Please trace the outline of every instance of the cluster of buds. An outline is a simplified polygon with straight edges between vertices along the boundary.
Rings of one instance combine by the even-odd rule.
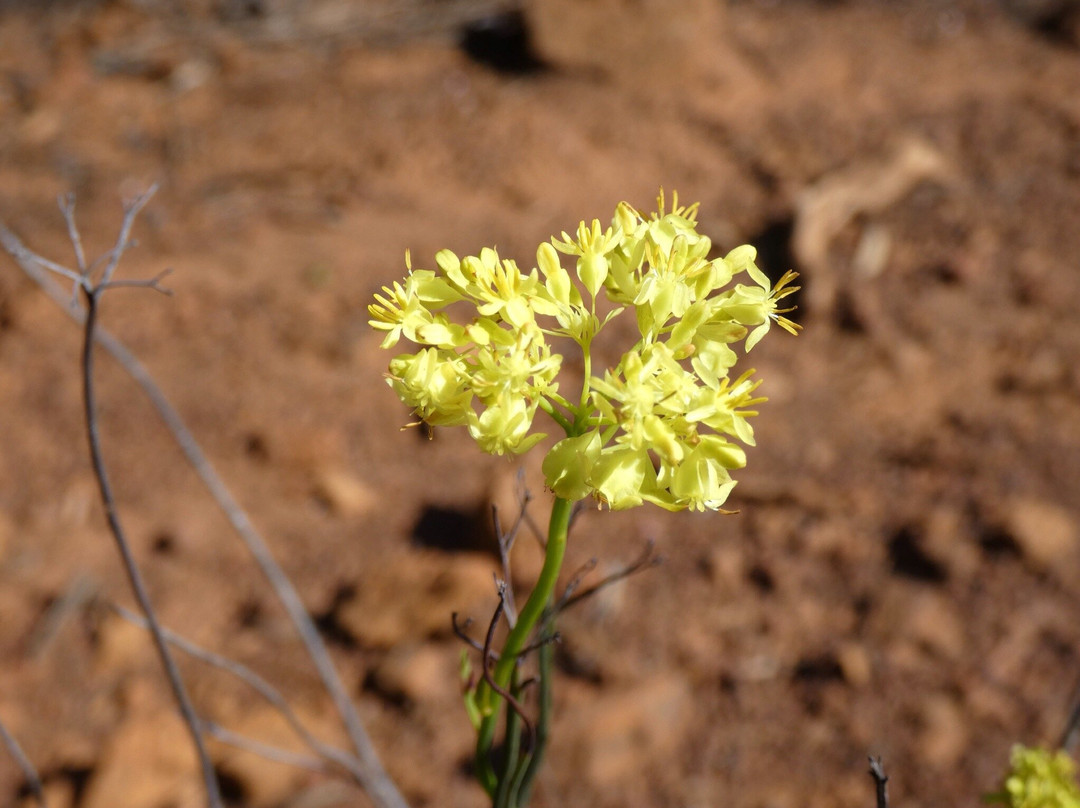
[[[733,377],[738,342],[749,352],[774,323],[795,334],[798,328],[777,304],[796,289],[789,271],[774,286],[755,264],[756,249],[743,245],[722,257],[710,258],[711,240],[697,231],[697,204],[666,210],[662,192],[655,212],[645,217],[624,201],[617,206],[611,226],[581,222],[574,238],[566,233],[538,246],[535,267],[527,272],[489,247],[462,259],[446,249],[435,255],[436,270],[410,270],[404,281],[385,288],[369,308],[372,327],[385,332],[382,347],[393,348],[403,336],[420,349],[397,356],[390,362],[388,383],[421,420],[433,426],[464,425],[483,450],[495,454],[524,452],[546,437],[532,426],[540,409],[566,432],[543,459],[546,484],[559,498],[575,501],[591,495],[616,510],[651,502],[670,510],[721,508],[734,484],[729,471],[745,466],[745,451],[734,442],[753,446],[755,437],[747,419],[759,403],[752,369]],[[604,326],[630,309],[634,312],[639,338],[615,366],[593,376],[591,345]],[[581,393],[569,399],[560,393],[559,376],[564,357],[552,349],[553,340],[579,346],[585,369]],[[576,282],[563,264],[563,255],[575,258]],[[451,319],[450,312],[464,308],[464,316]]]

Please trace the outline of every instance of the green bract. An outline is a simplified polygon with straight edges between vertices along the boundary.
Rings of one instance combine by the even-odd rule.
[[[797,275],[789,271],[774,286],[755,264],[755,248],[745,245],[710,260],[711,240],[697,231],[697,205],[665,207],[662,191],[657,211],[645,217],[625,202],[619,204],[608,229],[596,219],[537,247],[537,267],[526,272],[490,248],[460,259],[447,249],[436,254],[436,270],[412,270],[402,282],[385,288],[369,308],[372,327],[386,333],[381,347],[392,348],[404,337],[419,349],[392,359],[387,381],[424,422],[438,426],[464,425],[484,451],[497,454],[525,452],[546,436],[532,426],[538,410],[544,410],[566,435],[546,455],[542,466],[548,487],[560,498],[574,501],[591,495],[615,510],[650,502],[668,509],[719,510],[734,485],[729,471],[745,466],[745,452],[736,442],[753,446],[753,432],[747,420],[760,402],[752,369],[731,379],[739,341],[749,352],[774,322],[793,334],[798,328],[777,304],[798,288],[788,285]],[[593,373],[591,344],[606,325],[632,309],[639,337],[615,366]],[[562,358],[549,341],[571,340],[581,352],[586,373],[580,394],[569,400],[558,392]],[[562,264],[560,254],[576,257],[573,276]]]

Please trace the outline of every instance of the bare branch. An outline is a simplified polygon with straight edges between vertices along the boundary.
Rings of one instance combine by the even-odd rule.
[[[466,629],[474,622],[468,617],[462,625],[458,623],[458,613],[454,612],[451,616],[452,630],[456,636],[477,651],[484,652],[484,646],[467,634]],[[524,647],[518,654],[518,660],[522,659],[534,651],[548,644],[560,642],[562,638],[557,631]],[[496,663],[500,655],[493,650],[489,649],[489,658]]]
[[[147,370],[121,342],[103,329],[95,329],[95,338],[140,386],[189,462],[250,552],[288,614],[344,724],[361,765],[361,785],[379,808],[408,808],[407,804],[383,767],[359,716],[331,661],[324,643],[293,585],[272,555],[264,539],[207,458],[181,417]],[[76,322],[83,323],[87,314],[84,309],[72,307],[68,296],[34,261],[30,252],[15,235],[0,222],[0,243],[26,273]]]
[[[555,611],[561,610],[582,584],[584,578],[594,570],[598,564],[598,558],[592,557],[571,574],[570,578],[564,589],[563,593],[555,605]]]
[[[328,772],[326,763],[322,758],[299,754],[256,740],[235,732],[210,721],[202,721],[202,729],[211,737],[223,743],[252,753],[271,761],[321,773]]]
[[[532,723],[520,702],[508,691],[497,684],[491,673],[491,657],[494,653],[492,647],[495,631],[505,606],[505,596],[506,584],[500,583],[498,587],[499,601],[488,629],[483,649],[482,665],[483,677],[491,689],[505,700],[508,705],[520,718],[525,725],[526,735],[526,750],[531,749],[534,737],[534,731]]]
[[[52,261],[44,257],[28,251],[28,253],[31,259],[46,269],[54,273],[71,280],[76,284],[76,289],[82,287],[84,280],[83,276],[58,263]]]
[[[888,792],[887,787],[888,777],[884,772],[880,757],[869,756],[869,773],[875,782],[876,790],[876,804],[877,808],[889,808]]]
[[[152,278],[139,280],[115,280],[98,284],[97,289],[101,291],[108,289],[112,289],[125,287],[136,288],[148,288],[170,297],[174,293],[169,289],[160,285],[160,281],[172,273],[173,269],[165,269]]]
[[[479,642],[468,635],[465,630],[473,623],[472,618],[467,618],[462,626],[458,624],[458,612],[453,612],[451,616],[452,630],[457,637],[476,650],[484,653],[484,646]],[[492,651],[493,657],[497,660],[498,655]]]
[[[22,772],[28,789],[33,795],[40,808],[48,808],[41,779],[37,771],[16,740],[10,733],[4,723],[0,719],[0,739]]]
[[[492,504],[492,515],[494,528],[499,548],[504,578],[508,583],[506,603],[506,619],[512,629],[517,622],[517,611],[512,586],[510,555],[521,527],[528,519],[528,506],[532,498],[531,494],[524,484],[524,467],[517,470],[515,487],[517,494],[519,510],[513,525],[508,532],[503,532],[499,517],[497,506]]]
[[[520,515],[514,526],[509,533],[503,533],[497,505],[493,503],[491,507],[493,525],[499,550],[504,579],[507,583],[505,609],[507,621],[511,628],[517,623],[517,613],[511,582],[510,554],[521,519]]]
[[[102,274],[100,284],[105,285],[109,284],[123,254],[133,243],[130,239],[130,232],[139,213],[156,193],[158,186],[155,182],[146,191],[124,205],[124,215],[116,244],[109,254],[108,262]]]
[[[316,738],[304,725],[280,692],[259,675],[243,664],[206,649],[163,626],[161,631],[169,643],[190,656],[227,672],[239,679],[256,691],[279,712],[300,740],[319,756],[349,772],[359,782],[359,762],[349,754]],[[108,607],[123,618],[144,629],[149,627],[145,619],[117,604],[107,603]],[[204,727],[209,725],[204,719]]]
[[[84,605],[92,599],[98,587],[98,583],[90,576],[84,573],[79,573],[69,582],[63,594],[51,603],[35,624],[27,640],[27,655],[32,659],[39,657],[45,653],[54,641],[66,622],[79,612]]]
[[[88,267],[80,235],[74,215],[75,209],[75,192],[70,192],[58,198],[58,204],[67,225],[69,238],[74,248],[78,271],[81,277],[87,277]]]
[[[621,569],[607,576],[592,586],[578,593],[573,592],[580,583],[580,579],[572,579],[563,595],[553,608],[553,613],[558,613],[595,594],[604,588],[635,573],[657,566],[663,562],[663,557],[654,554],[655,545],[653,541],[649,539],[642,553],[637,559]],[[591,567],[587,564],[583,569],[587,572]]]
[[[224,808],[220,788],[201,733],[199,720],[161,629],[120,519],[104,459],[99,435],[94,380],[94,355],[96,318],[99,302],[115,266],[114,260],[100,286],[92,288],[83,287],[86,304],[82,361],[84,413],[92,465],[108,524],[113,536],[131,587],[147,621],[159,657],[196,751],[210,808]],[[122,227],[122,242],[126,244],[133,221],[143,203],[128,207]],[[139,199],[150,199],[147,194]]]
[[[536,523],[531,514],[527,513],[525,515],[525,522],[536,539],[541,548],[546,548],[546,535],[543,529]]]

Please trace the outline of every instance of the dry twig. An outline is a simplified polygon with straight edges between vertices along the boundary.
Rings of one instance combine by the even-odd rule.
[[[40,808],[48,808],[41,779],[36,769],[14,737],[8,730],[4,723],[0,720],[0,739],[22,772],[28,789],[33,796]]]
[[[350,773],[360,783],[359,763],[353,756],[316,738],[304,725],[280,692],[259,675],[243,664],[208,650],[162,626],[162,632],[169,643],[185,653],[207,664],[225,671],[247,684],[276,709],[300,740],[319,757]],[[147,621],[138,615],[116,604],[108,604],[110,608],[123,618],[144,629],[148,628]],[[230,742],[223,737],[228,734],[233,738],[242,737],[204,720],[204,728],[215,727],[214,737]],[[253,742],[244,747],[259,754],[259,748],[270,750],[274,748],[264,745],[255,748]],[[268,757],[276,760],[291,753],[280,751]],[[306,768],[312,768],[311,764],[302,764]],[[326,771],[325,765],[318,770]]]
[[[122,343],[102,328],[86,328],[92,339],[106,349],[142,389],[192,466],[252,555],[291,619],[324,685],[331,697],[354,746],[358,763],[357,780],[379,808],[408,808],[407,804],[381,764],[357,711],[335,670],[324,643],[293,585],[271,554],[265,541],[211,464],[177,412],[146,369]],[[73,305],[71,299],[46,272],[53,271],[80,284],[71,271],[32,252],[0,221],[0,244],[35,282],[78,323],[86,325],[92,308]],[[80,269],[90,274],[96,266],[87,266],[77,228],[74,224],[72,201],[69,197],[61,203]],[[104,256],[108,261],[101,283],[108,285],[123,249],[115,249]],[[129,247],[130,221],[117,242]],[[155,279],[145,284],[157,288]]]
[[[877,808],[889,808],[889,804],[887,784],[889,778],[884,772],[880,757],[869,756],[869,773],[874,781],[876,788],[876,804]]]

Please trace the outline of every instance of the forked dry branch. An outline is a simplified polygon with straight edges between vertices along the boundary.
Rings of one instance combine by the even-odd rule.
[[[97,305],[103,292],[119,287],[145,287],[168,293],[158,283],[167,272],[145,281],[113,280],[113,275],[125,251],[132,246],[131,231],[138,214],[155,192],[154,187],[127,205],[116,245],[97,261],[88,264],[74,216],[74,197],[63,197],[59,202],[75,253],[77,271],[30,251],[13,232],[0,221],[0,245],[15,261],[72,319],[84,327],[83,368],[87,425],[93,460],[108,518],[130,578],[197,751],[207,792],[207,805],[218,808],[222,803],[216,777],[203,742],[204,733],[294,765],[309,765],[321,758],[345,769],[378,808],[407,808],[407,803],[383,767],[367,733],[329,657],[328,651],[291,581],[270,553],[268,546],[208,460],[189,429],[148,372],[121,342],[96,324]],[[248,549],[290,617],[344,725],[354,749],[353,755],[320,743],[301,727],[299,734],[317,758],[290,758],[257,742],[251,742],[199,718],[191,706],[168,646],[177,639],[158,624],[117,515],[98,441],[93,388],[93,346],[103,346],[142,389],[198,475]],[[30,790],[44,803],[37,774],[9,733],[2,729],[2,739],[23,770]],[[49,273],[73,282],[73,293],[66,292]],[[277,694],[269,700],[280,709],[284,700]],[[221,666],[222,658],[215,655],[212,663]],[[258,689],[251,678],[240,676]]]

